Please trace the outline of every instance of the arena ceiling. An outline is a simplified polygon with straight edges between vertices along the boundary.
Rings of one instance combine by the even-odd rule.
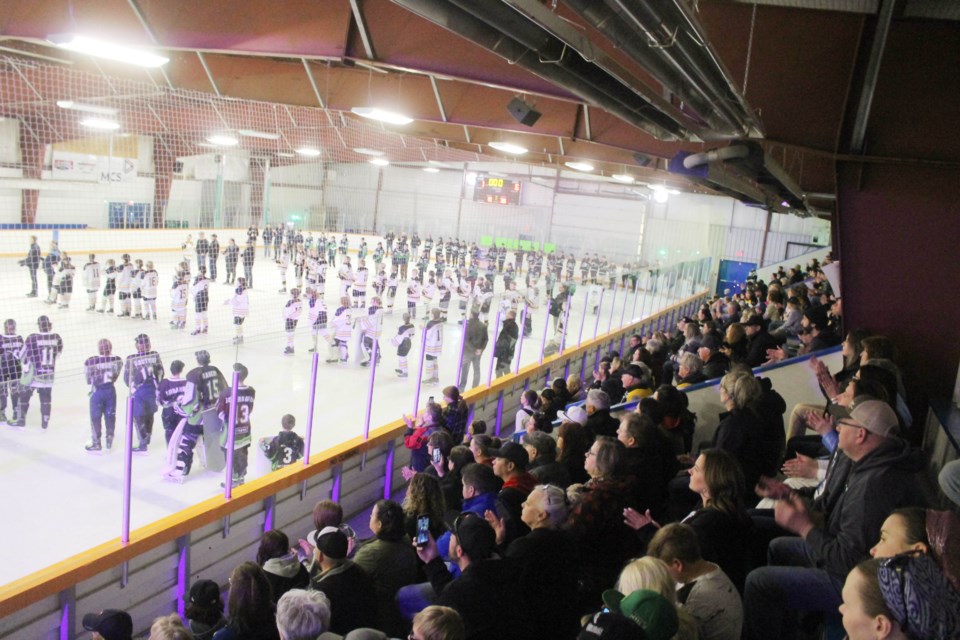
[[[510,140],[530,149],[524,161],[558,166],[567,160],[590,160],[605,174],[625,173],[676,183],[676,177],[665,173],[668,160],[681,151],[698,152],[725,146],[737,139],[753,138],[807,197],[812,207],[829,213],[836,191],[837,161],[956,163],[960,132],[949,113],[928,108],[942,90],[928,85],[921,69],[939,66],[943,51],[960,51],[957,4],[918,0],[699,0],[288,0],[277,4],[250,0],[6,0],[0,4],[0,54],[62,65],[112,78],[239,98],[334,110],[352,119],[351,107],[386,106],[415,118],[402,132],[454,149],[497,156],[488,142]],[[147,70],[62,51],[49,41],[58,34],[80,34],[154,49],[171,59],[163,68]],[[507,104],[519,97],[542,114],[533,126],[522,125],[507,110]],[[904,123],[903,112],[924,112]]]

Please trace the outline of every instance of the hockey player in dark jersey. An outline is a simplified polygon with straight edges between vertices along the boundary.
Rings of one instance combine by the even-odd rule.
[[[16,321],[8,318],[4,323],[4,333],[0,338],[0,423],[7,423],[6,409],[9,395],[12,418],[10,422],[16,422],[18,410],[19,382],[22,372],[22,365],[19,358],[24,346],[24,339],[16,333]]]
[[[87,359],[84,364],[85,377],[91,388],[89,407],[91,426],[91,442],[85,446],[85,450],[98,455],[102,450],[101,437],[105,429],[106,448],[111,450],[115,432],[117,399],[115,383],[123,367],[123,362],[120,357],[112,355],[112,343],[107,339],[101,339],[98,343],[98,354]]]
[[[236,394],[235,420],[234,427],[232,485],[237,486],[243,484],[247,470],[249,448],[252,441],[251,435],[252,431],[250,417],[254,407],[255,389],[244,384],[248,374],[248,369],[240,363],[236,363],[233,368],[237,372],[238,383]],[[229,419],[233,390],[229,387],[223,389],[220,393],[217,405],[217,410],[219,418],[226,427],[221,438],[222,450],[226,453],[230,428]]]
[[[160,381],[157,390],[157,400],[162,409],[161,418],[165,436],[165,441],[169,445],[172,436],[183,416],[177,410],[177,406],[180,402],[187,380],[181,376],[186,365],[181,360],[174,360],[170,365],[170,372],[171,376]]]
[[[276,470],[297,461],[303,457],[304,449],[304,440],[293,431],[296,423],[294,415],[286,414],[281,421],[282,430],[274,438],[260,438],[259,447],[271,463],[271,470]]]
[[[127,385],[133,398],[133,418],[139,442],[137,447],[133,448],[133,453],[146,454],[151,439],[155,413],[157,409],[157,383],[164,377],[164,368],[159,354],[151,349],[150,338],[145,334],[139,334],[135,339],[137,353],[127,356],[124,367],[124,381]]]
[[[172,450],[176,449],[176,461],[163,473],[166,479],[179,480],[188,475],[192,466],[194,449],[200,436],[204,437],[204,463],[207,469],[214,471],[222,471],[224,463],[219,441],[222,428],[216,409],[220,392],[227,387],[226,379],[218,368],[210,364],[210,354],[205,350],[195,352],[198,366],[188,373],[180,403],[180,413],[185,416],[172,437],[169,445]]]
[[[244,274],[248,289],[252,289],[254,287],[253,280],[253,269],[255,257],[255,245],[252,243],[248,243],[241,256]]]
[[[20,362],[24,365],[24,373],[20,381],[18,404],[19,409],[16,419],[9,425],[18,428],[23,428],[33,392],[36,389],[40,398],[42,428],[47,429],[50,420],[52,391],[56,362],[63,349],[63,343],[59,334],[52,332],[52,324],[48,316],[39,316],[38,321],[39,333],[30,334],[25,341],[19,357]]]

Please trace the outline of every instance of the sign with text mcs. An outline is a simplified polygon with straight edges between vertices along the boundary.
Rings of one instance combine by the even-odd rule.
[[[133,181],[137,177],[138,169],[138,160],[134,158],[111,157],[58,151],[54,150],[52,158],[52,179],[106,183]]]

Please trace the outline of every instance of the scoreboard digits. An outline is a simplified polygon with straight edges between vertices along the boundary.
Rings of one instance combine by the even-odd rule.
[[[474,194],[475,201],[497,204],[509,204],[516,205],[520,204],[521,182],[505,178],[479,175],[477,179]]]

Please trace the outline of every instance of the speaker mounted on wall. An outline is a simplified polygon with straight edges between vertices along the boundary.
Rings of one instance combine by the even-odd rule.
[[[534,109],[535,108],[520,98],[514,98],[507,106],[507,110],[517,121],[526,126],[531,127],[538,121],[542,114]]]

